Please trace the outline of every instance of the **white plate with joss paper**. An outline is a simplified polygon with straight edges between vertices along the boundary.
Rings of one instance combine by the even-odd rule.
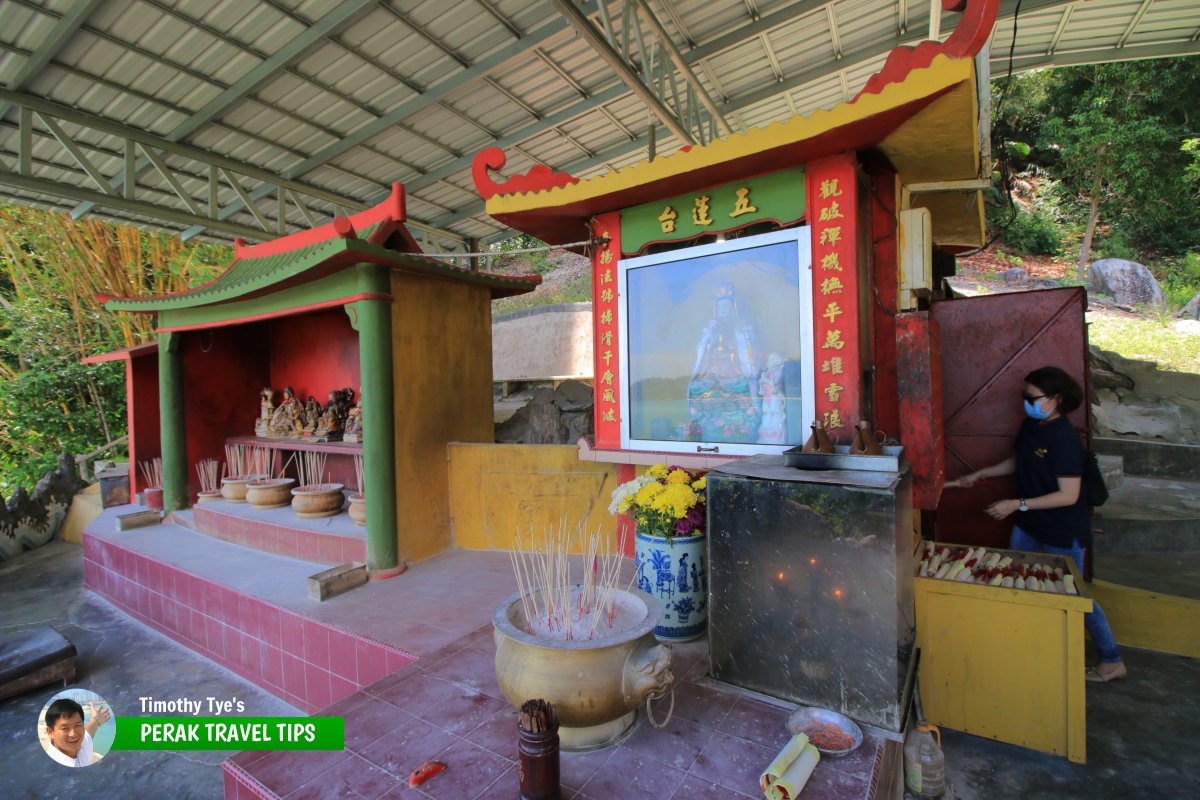
[[[846,716],[831,710],[813,707],[799,707],[789,716],[786,725],[789,732],[794,735],[802,733],[809,737],[809,741],[823,756],[834,757],[843,757],[855,751],[863,743],[863,733],[857,724]]]

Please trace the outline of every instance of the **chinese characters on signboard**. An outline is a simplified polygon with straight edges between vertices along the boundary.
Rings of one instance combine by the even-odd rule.
[[[619,390],[618,310],[617,306],[618,294],[616,254],[619,250],[619,242],[612,236],[613,225],[597,219],[596,238],[600,242],[593,254],[593,291],[596,414],[595,425],[597,446],[620,446]]]
[[[854,171],[835,159],[810,166],[810,222],[813,234],[814,291],[814,325],[816,332],[816,380],[819,417],[826,428],[837,429],[852,424],[857,411],[858,377],[857,271],[853,218]]]
[[[621,252],[627,255],[641,252],[646,245],[655,242],[680,241],[699,236],[724,233],[743,228],[761,221],[770,220],[785,226],[800,220],[805,212],[804,169],[787,169],[733,183],[708,188],[626,209],[620,213]]]

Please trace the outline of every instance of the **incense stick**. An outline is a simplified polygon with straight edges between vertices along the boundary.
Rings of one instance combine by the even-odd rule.
[[[364,461],[364,456],[361,454],[354,454],[353,459],[357,483],[357,493],[365,498]]]
[[[318,452],[304,452],[297,461],[297,467],[299,486],[313,488],[320,486],[321,477],[325,470],[326,454]]]
[[[151,489],[162,488],[162,461],[161,457],[156,457],[149,461],[139,462],[138,466],[142,473],[145,484],[144,488]]]
[[[599,531],[586,535],[581,525],[571,529],[564,517],[557,526],[547,525],[538,537],[531,529],[526,539],[526,532],[518,528],[509,557],[516,581],[527,633],[539,632],[568,640],[579,638],[593,639],[599,634],[602,620],[608,629],[614,626],[618,610],[616,602],[621,590],[618,586],[624,548],[624,535],[616,545]],[[579,581],[572,581],[571,552],[574,548],[582,551],[583,576]]]
[[[201,459],[196,465],[196,469],[201,487],[201,492],[207,494],[216,493],[218,485],[218,474],[221,463],[216,459],[209,458]]]

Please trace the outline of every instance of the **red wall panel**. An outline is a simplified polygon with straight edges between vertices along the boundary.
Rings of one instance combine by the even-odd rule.
[[[184,407],[190,492],[194,496],[200,489],[194,466],[202,458],[216,458],[223,461],[225,438],[235,435],[253,435],[254,423],[259,411],[259,392],[268,382],[269,360],[265,333],[258,324],[176,334],[181,337],[185,399]]]
[[[311,394],[323,405],[327,404],[330,391],[347,387],[353,389],[357,398],[361,383],[358,338],[345,311],[340,307],[313,313],[276,319],[266,323],[270,354],[269,384],[279,392],[275,403],[280,402],[283,388],[292,386],[296,395],[302,402]]]

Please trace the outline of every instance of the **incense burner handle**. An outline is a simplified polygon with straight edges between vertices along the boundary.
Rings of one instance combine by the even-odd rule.
[[[660,696],[670,688],[675,680],[672,669],[673,652],[670,645],[656,642],[653,636],[646,636],[638,642],[627,658],[624,666],[622,683],[625,702],[629,708],[635,708],[641,705],[649,694]]]

